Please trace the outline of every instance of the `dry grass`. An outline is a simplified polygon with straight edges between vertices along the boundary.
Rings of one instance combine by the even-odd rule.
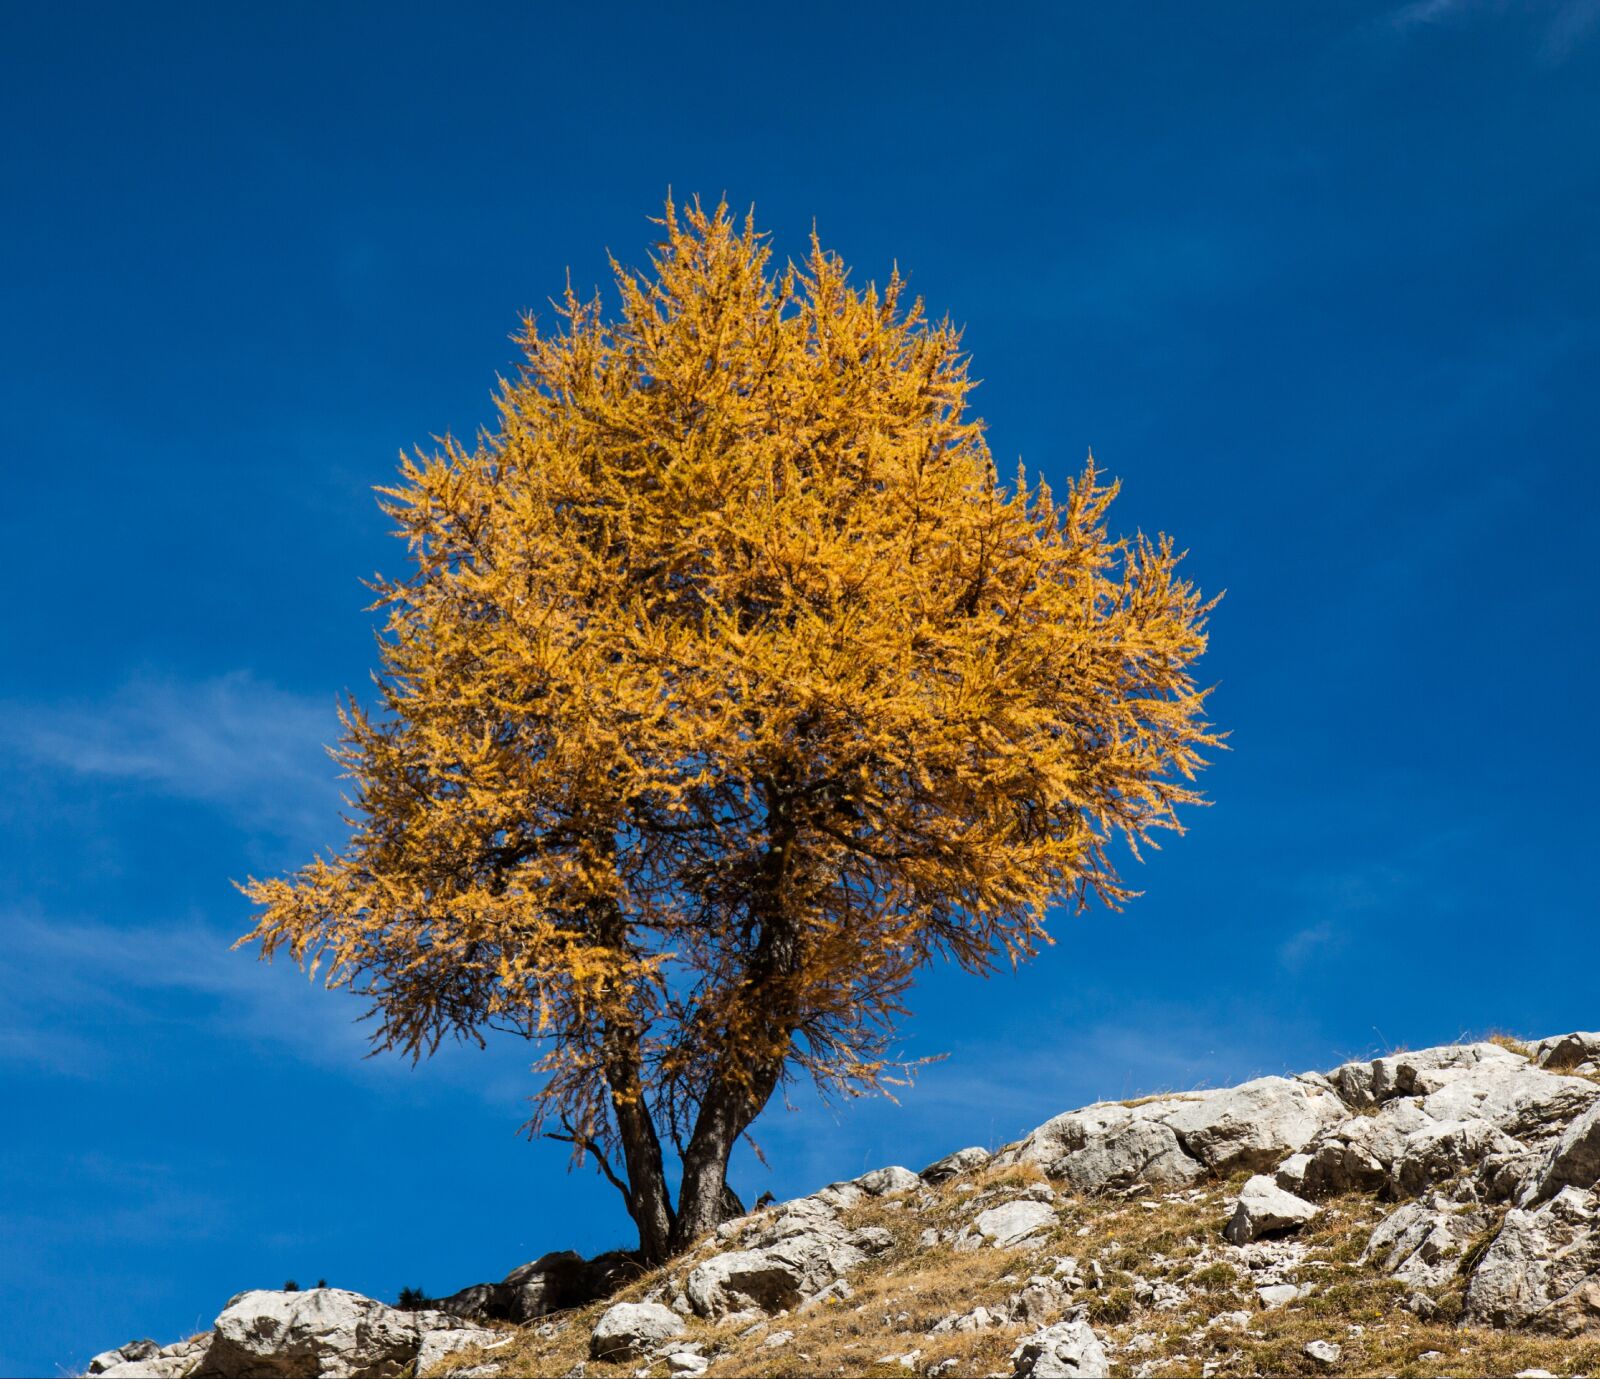
[[[1060,1257],[1073,1256],[1087,1282],[1071,1299],[1084,1306],[1112,1356],[1112,1375],[1130,1375],[1139,1367],[1158,1375],[1305,1375],[1331,1372],[1303,1354],[1307,1341],[1326,1340],[1343,1347],[1333,1373],[1400,1375],[1506,1374],[1541,1367],[1560,1375],[1600,1372],[1600,1342],[1497,1332],[1457,1324],[1463,1281],[1440,1297],[1441,1314],[1426,1324],[1400,1306],[1407,1289],[1360,1260],[1371,1229],[1388,1208],[1359,1193],[1330,1199],[1319,1217],[1294,1238],[1304,1251],[1286,1277],[1313,1286],[1308,1297],[1269,1311],[1256,1298],[1257,1280],[1220,1237],[1231,1199],[1246,1175],[1158,1198],[1124,1199],[1057,1196],[1058,1223],[1041,1249],[958,1252],[947,1243],[920,1249],[916,1240],[925,1229],[953,1232],[983,1208],[1043,1180],[1037,1168],[1027,1165],[978,1173],[917,1197],[868,1201],[842,1215],[849,1226],[882,1226],[893,1238],[893,1245],[851,1277],[852,1297],[749,1324],[686,1319],[685,1341],[698,1341],[711,1362],[707,1377],[909,1376],[954,1359],[951,1376],[1010,1375],[1010,1353],[1030,1327],[1020,1324],[930,1335],[938,1320],[982,1306],[998,1309],[1035,1274],[1050,1275]],[[630,1283],[614,1298],[522,1328],[508,1347],[451,1357],[451,1366],[498,1360],[507,1375],[564,1375],[581,1362],[589,1379],[668,1374],[664,1360],[611,1363],[588,1359],[588,1335],[607,1305],[676,1292],[696,1255]],[[911,1370],[889,1358],[918,1352]],[[736,1245],[708,1241],[700,1256]],[[791,1337],[775,1348],[766,1339],[784,1331]]]

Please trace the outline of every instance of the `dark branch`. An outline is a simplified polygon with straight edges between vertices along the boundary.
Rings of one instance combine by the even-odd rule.
[[[568,1133],[545,1132],[543,1137],[574,1145],[582,1151],[593,1155],[600,1170],[608,1180],[623,1196],[632,1213],[632,1195],[628,1187],[613,1171],[605,1154],[593,1138],[576,1132],[567,1118],[563,1116],[562,1125]]]

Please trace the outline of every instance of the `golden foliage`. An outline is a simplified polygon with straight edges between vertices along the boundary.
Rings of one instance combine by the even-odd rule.
[[[686,1132],[711,1080],[776,1061],[852,1093],[881,1084],[898,1001],[920,966],[940,954],[977,973],[1035,952],[1053,904],[1125,897],[1106,852],[1114,834],[1136,847],[1191,802],[1199,749],[1214,742],[1192,674],[1210,605],[1179,574],[1171,541],[1111,539],[1106,514],[1116,491],[1090,463],[1060,499],[1042,482],[1000,483],[967,400],[970,383],[957,332],[907,299],[901,278],[859,291],[814,237],[805,262],[776,272],[751,222],[668,204],[650,274],[615,268],[620,318],[568,292],[555,336],[525,321],[522,374],[501,388],[495,432],[408,458],[383,502],[410,546],[411,574],[376,585],[386,617],[378,714],[349,703],[340,758],[355,784],[349,846],[288,878],[250,882],[260,921],[248,937],[373,997],[379,1045],[421,1056],[445,1036],[504,1026],[547,1040],[540,1114],[559,1114],[582,1142],[608,1142],[614,1111],[641,1098],[670,1134]]]

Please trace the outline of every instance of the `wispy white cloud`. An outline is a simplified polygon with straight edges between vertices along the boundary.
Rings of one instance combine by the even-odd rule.
[[[1384,21],[1393,32],[1408,34],[1431,27],[1470,22],[1507,15],[1536,23],[1538,32],[1538,52],[1541,59],[1556,64],[1566,59],[1595,29],[1600,20],[1600,0],[1411,0],[1388,13]]]
[[[0,1010],[0,1063],[66,1077],[99,1077],[127,1056],[130,1036],[175,1026],[184,1045],[228,1061],[264,1051],[362,1083],[412,1077],[411,1063],[395,1054],[369,1058],[371,1023],[360,1021],[366,1002],[307,980],[289,962],[261,963],[250,950],[231,947],[247,922],[243,905],[239,928],[228,933],[194,919],[166,924],[125,925],[93,920],[64,921],[26,912],[3,916],[6,944],[0,948],[0,986],[8,995]],[[466,1088],[519,1120],[527,1114],[524,1099],[534,1089],[532,1045],[505,1036],[481,1051],[474,1045],[445,1045],[422,1067],[423,1082]]]
[[[1388,22],[1397,30],[1405,30],[1442,22],[1473,10],[1487,8],[1485,0],[1411,0],[1388,15]],[[1501,8],[1492,0],[1487,0],[1495,8]]]
[[[333,698],[293,694],[240,671],[199,681],[147,676],[132,678],[102,702],[43,705],[13,702],[0,705],[0,743],[26,758],[76,775],[139,783],[160,794],[219,805],[246,824],[298,831],[325,827],[337,809],[337,769],[321,746],[338,731]]]

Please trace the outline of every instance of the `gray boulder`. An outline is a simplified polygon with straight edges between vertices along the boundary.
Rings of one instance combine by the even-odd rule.
[[[97,1354],[88,1362],[87,1371],[88,1375],[96,1375],[120,1364],[139,1361],[156,1357],[161,1349],[153,1339],[131,1340],[121,1346]]]
[[[983,1148],[974,1146],[957,1151],[938,1160],[921,1170],[920,1179],[931,1185],[936,1185],[971,1172],[987,1163],[991,1157],[990,1152]]]
[[[689,1303],[697,1315],[714,1321],[732,1313],[754,1308],[770,1313],[797,1306],[802,1298],[805,1271],[790,1261],[775,1257],[765,1250],[727,1252],[716,1255],[695,1267],[686,1278],[685,1290]]]
[[[1012,1353],[1014,1379],[1088,1379],[1109,1374],[1109,1359],[1097,1335],[1087,1323],[1080,1321],[1063,1321],[1042,1329],[1024,1338]]]
[[[875,1197],[907,1192],[920,1188],[923,1184],[922,1178],[904,1167],[892,1166],[874,1170],[853,1180],[852,1184],[868,1194]]]
[[[198,1362],[195,1356],[166,1356],[156,1355],[140,1359],[124,1361],[113,1365],[99,1372],[107,1379],[183,1379],[193,1373]]]
[[[1045,1203],[1032,1200],[1015,1200],[992,1207],[978,1214],[971,1225],[978,1236],[997,1248],[1013,1247],[1034,1236],[1054,1228],[1058,1223],[1057,1213]]]
[[[1534,1042],[1531,1048],[1533,1062],[1541,1067],[1557,1070],[1571,1068],[1586,1062],[1600,1061],[1600,1033],[1580,1031],[1543,1038]]]
[[[523,1324],[556,1311],[578,1307],[605,1296],[638,1269],[631,1257],[620,1253],[601,1255],[590,1261],[573,1251],[558,1251],[544,1255],[511,1271],[501,1282],[474,1284],[439,1301],[438,1308],[454,1316],[475,1320],[503,1320]]]
[[[1520,1059],[1510,1064],[1485,1062],[1474,1068],[1442,1071],[1417,1078],[1422,1110],[1437,1121],[1485,1119],[1507,1134],[1519,1139],[1546,1135],[1576,1118],[1600,1100],[1600,1087],[1582,1078],[1564,1076],[1536,1068]]]
[[[1248,1180],[1241,1191],[1236,1210],[1224,1230],[1227,1239],[1238,1246],[1268,1235],[1297,1229],[1315,1218],[1321,1212],[1318,1207],[1280,1188],[1271,1177],[1258,1174]]]
[[[1443,1288],[1454,1278],[1464,1253],[1476,1237],[1487,1228],[1493,1218],[1486,1210],[1457,1203],[1437,1192],[1402,1205],[1382,1220],[1371,1234],[1361,1261],[1375,1261],[1381,1269],[1417,1289]]]
[[[1467,1319],[1498,1327],[1524,1327],[1560,1335],[1575,1335],[1600,1329],[1600,1203],[1593,1192],[1566,1186],[1549,1201],[1532,1210],[1514,1208],[1507,1213],[1502,1228],[1472,1273],[1465,1296],[1465,1312]]]
[[[1478,1169],[1492,1155],[1516,1156],[1524,1147],[1488,1121],[1476,1118],[1468,1120],[1445,1120],[1420,1128],[1407,1138],[1392,1170],[1392,1181],[1402,1194],[1419,1195],[1430,1186]]]
[[[1593,1188],[1600,1179],[1600,1102],[1567,1126],[1550,1147],[1524,1195],[1520,1205],[1527,1206],[1552,1197],[1564,1187]]]
[[[416,1374],[425,1379],[452,1355],[473,1347],[491,1349],[507,1344],[510,1338],[503,1333],[476,1327],[464,1327],[456,1329],[427,1331],[422,1335],[416,1359]]]
[[[1437,1122],[1423,1111],[1415,1099],[1407,1097],[1388,1101],[1373,1113],[1346,1118],[1326,1132],[1309,1147],[1310,1160],[1303,1173],[1304,1189],[1314,1196],[1352,1190],[1376,1191],[1387,1184],[1392,1170],[1412,1136]]]
[[[1346,1103],[1359,1109],[1375,1106],[1394,1097],[1417,1094],[1416,1081],[1419,1075],[1447,1069],[1470,1069],[1486,1064],[1515,1065],[1527,1062],[1522,1057],[1496,1044],[1485,1041],[1473,1044],[1444,1046],[1348,1063],[1330,1072],[1326,1078]]]
[[[1030,1133],[1024,1140],[994,1156],[997,1167],[1033,1162],[1051,1177],[1065,1180],[1075,1191],[1091,1193],[1120,1189],[1142,1182],[1161,1189],[1188,1186],[1203,1175],[1206,1167],[1185,1153],[1174,1130],[1151,1113],[1178,1105],[1171,1099],[1134,1108],[1115,1103],[1101,1103],[1054,1117]]]
[[[637,1358],[652,1351],[666,1341],[682,1334],[685,1328],[682,1319],[667,1307],[654,1303],[622,1303],[611,1306],[600,1318],[590,1337],[590,1356],[595,1359],[617,1361]]]
[[[425,1332],[462,1327],[459,1319],[438,1311],[405,1312],[344,1289],[320,1288],[294,1292],[255,1290],[235,1296],[216,1320],[214,1336],[195,1373],[225,1379],[398,1379],[413,1368]]]
[[[1314,1085],[1279,1077],[1264,1077],[1181,1104],[1158,1116],[1175,1133],[1185,1153],[1218,1174],[1246,1168],[1256,1171],[1269,1169],[1310,1143],[1318,1134],[1345,1119],[1349,1111],[1336,1095]]]

